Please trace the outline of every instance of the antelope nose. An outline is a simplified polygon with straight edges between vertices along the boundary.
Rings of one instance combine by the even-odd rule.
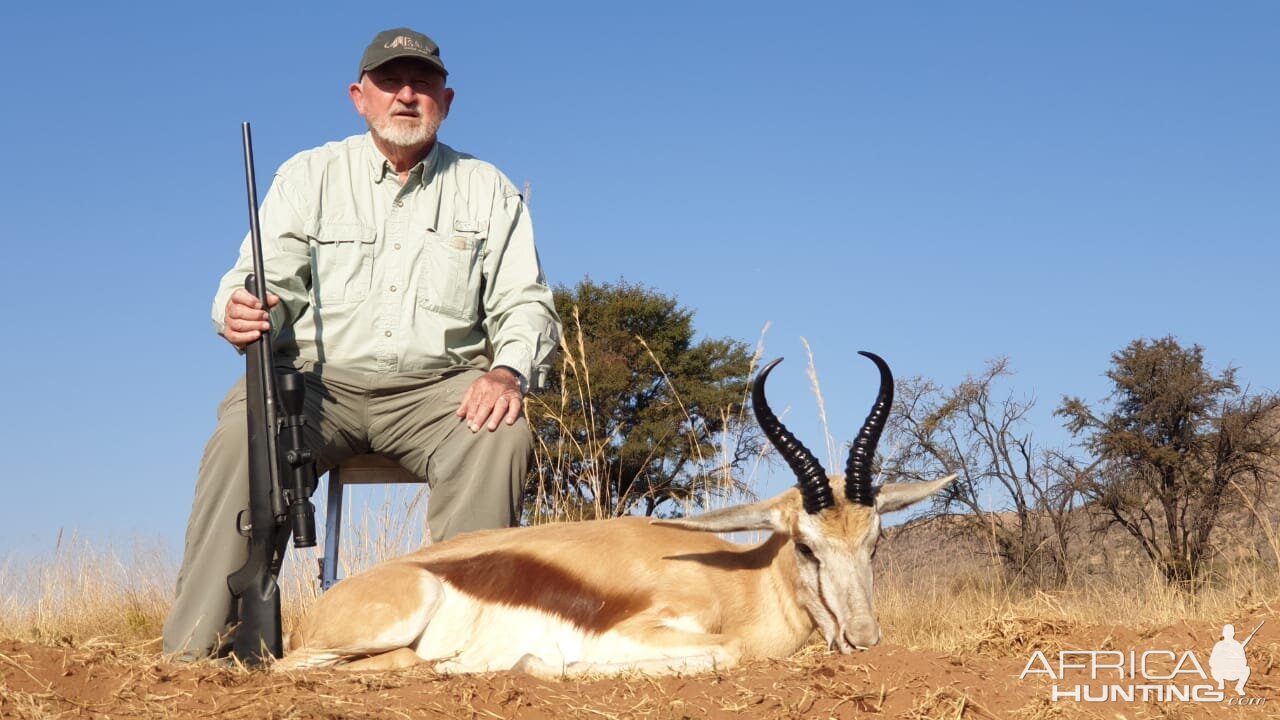
[[[873,622],[858,622],[844,632],[846,643],[856,649],[865,650],[880,643],[881,633],[877,623]]]

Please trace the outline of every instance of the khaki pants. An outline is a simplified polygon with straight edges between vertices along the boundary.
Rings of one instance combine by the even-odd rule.
[[[514,526],[517,522],[532,437],[523,417],[514,425],[472,433],[454,413],[468,387],[484,372],[470,367],[389,375],[359,373],[306,363],[301,368],[306,379],[307,443],[318,454],[317,471],[321,474],[352,456],[375,451],[396,461],[429,483],[428,520],[433,543],[466,531]],[[247,560],[248,542],[236,529],[237,514],[248,506],[248,475],[245,385],[242,378],[225,397],[218,411],[218,424],[206,447],[198,475],[174,604],[163,630],[163,652],[195,658],[217,651],[234,615],[226,578]]]

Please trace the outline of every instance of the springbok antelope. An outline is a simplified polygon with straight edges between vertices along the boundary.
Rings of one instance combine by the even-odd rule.
[[[943,488],[954,476],[932,482],[871,486],[871,462],[892,402],[893,380],[887,364],[874,354],[862,352],[880,368],[879,395],[852,447],[844,476],[827,476],[814,455],[787,430],[767,405],[763,384],[780,359],[763,368],[751,389],[755,414],[762,430],[799,479],[798,485],[771,499],[681,519],[616,518],[469,533],[386,562],[333,586],[291,635],[289,653],[274,665],[278,671],[339,664],[352,669],[391,669],[431,660],[441,672],[477,672],[516,669],[547,676],[634,671],[659,674],[729,667],[744,659],[790,656],[818,629],[831,649],[846,653],[876,645],[881,637],[872,602],[872,560],[879,536],[881,514],[906,507]],[[771,536],[753,547],[731,543],[713,533],[770,530]]]

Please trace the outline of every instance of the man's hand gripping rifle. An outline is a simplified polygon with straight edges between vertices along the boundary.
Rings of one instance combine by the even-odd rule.
[[[317,483],[313,451],[305,447],[305,387],[302,375],[292,370],[275,373],[270,330],[246,348],[246,379],[249,461],[249,509],[237,518],[239,532],[249,539],[249,555],[245,565],[228,577],[228,585],[235,601],[239,622],[233,638],[233,651],[240,660],[252,666],[282,655],[281,611],[277,579],[291,532],[297,549],[316,545],[314,508],[309,498]],[[250,221],[253,273],[246,278],[245,287],[260,300],[263,308],[268,308],[261,234],[259,226],[250,126],[246,121],[242,127]]]

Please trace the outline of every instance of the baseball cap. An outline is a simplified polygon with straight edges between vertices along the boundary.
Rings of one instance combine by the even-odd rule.
[[[361,59],[359,69],[360,75],[391,60],[405,57],[418,59],[431,65],[447,78],[448,73],[441,59],[438,45],[426,35],[408,28],[401,27],[385,30],[377,34],[365,50]]]

